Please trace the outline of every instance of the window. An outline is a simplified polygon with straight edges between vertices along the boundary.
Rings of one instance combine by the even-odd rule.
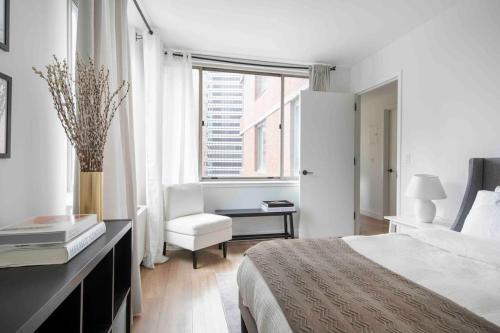
[[[288,178],[298,176],[300,145],[299,135],[300,121],[300,91],[308,88],[309,79],[304,77],[295,77],[277,74],[261,74],[230,70],[195,68],[196,73],[202,84],[195,83],[195,89],[201,88],[202,92],[196,91],[194,95],[202,97],[199,106],[202,120],[200,149],[201,177],[210,179],[235,178]]]
[[[300,153],[300,131],[299,133],[300,125],[300,102],[299,97],[295,97],[290,103],[290,141],[291,153],[289,157],[290,159],[290,168],[289,175],[298,175],[300,167],[300,159],[299,161]]]
[[[284,77],[284,101],[283,124],[283,151],[284,156],[283,161],[283,177],[298,177],[300,168],[300,95],[300,91],[308,88],[309,84],[309,80],[305,78],[291,77]]]
[[[256,155],[255,160],[256,162],[255,169],[257,173],[265,173],[266,167],[266,160],[265,162],[266,156],[266,132],[265,121],[256,126]]]

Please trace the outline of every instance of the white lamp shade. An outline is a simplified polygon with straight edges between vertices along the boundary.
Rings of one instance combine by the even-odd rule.
[[[411,179],[405,194],[408,197],[426,200],[444,199],[447,197],[438,176],[425,174],[416,174]]]

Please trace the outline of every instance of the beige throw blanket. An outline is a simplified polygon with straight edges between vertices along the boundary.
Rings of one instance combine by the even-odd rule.
[[[391,271],[359,254],[341,239],[316,239],[312,240],[281,240],[262,242],[248,250],[246,254],[253,262],[263,277],[278,302],[293,332],[470,332],[500,332],[500,328],[449,300]]]

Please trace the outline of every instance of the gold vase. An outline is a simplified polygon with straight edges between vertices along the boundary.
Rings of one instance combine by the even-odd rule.
[[[103,172],[80,172],[80,214],[97,214],[97,221],[102,221],[103,211]]]

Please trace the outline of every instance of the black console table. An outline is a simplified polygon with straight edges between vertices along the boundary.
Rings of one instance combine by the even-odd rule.
[[[106,221],[106,233],[66,264],[9,268],[0,268],[0,332],[130,332],[131,306],[130,300],[132,248],[131,250],[131,224],[128,220]]]
[[[284,233],[253,234],[239,235],[232,236],[232,240],[249,240],[256,239],[279,238],[286,238],[284,239],[294,238],[293,213],[296,213],[296,210],[292,211],[280,212],[270,212],[262,210],[263,209],[229,209],[215,210],[215,214],[231,217],[251,217],[274,216],[283,216],[284,220]],[[288,232],[288,224],[287,219],[290,223],[290,232]]]

